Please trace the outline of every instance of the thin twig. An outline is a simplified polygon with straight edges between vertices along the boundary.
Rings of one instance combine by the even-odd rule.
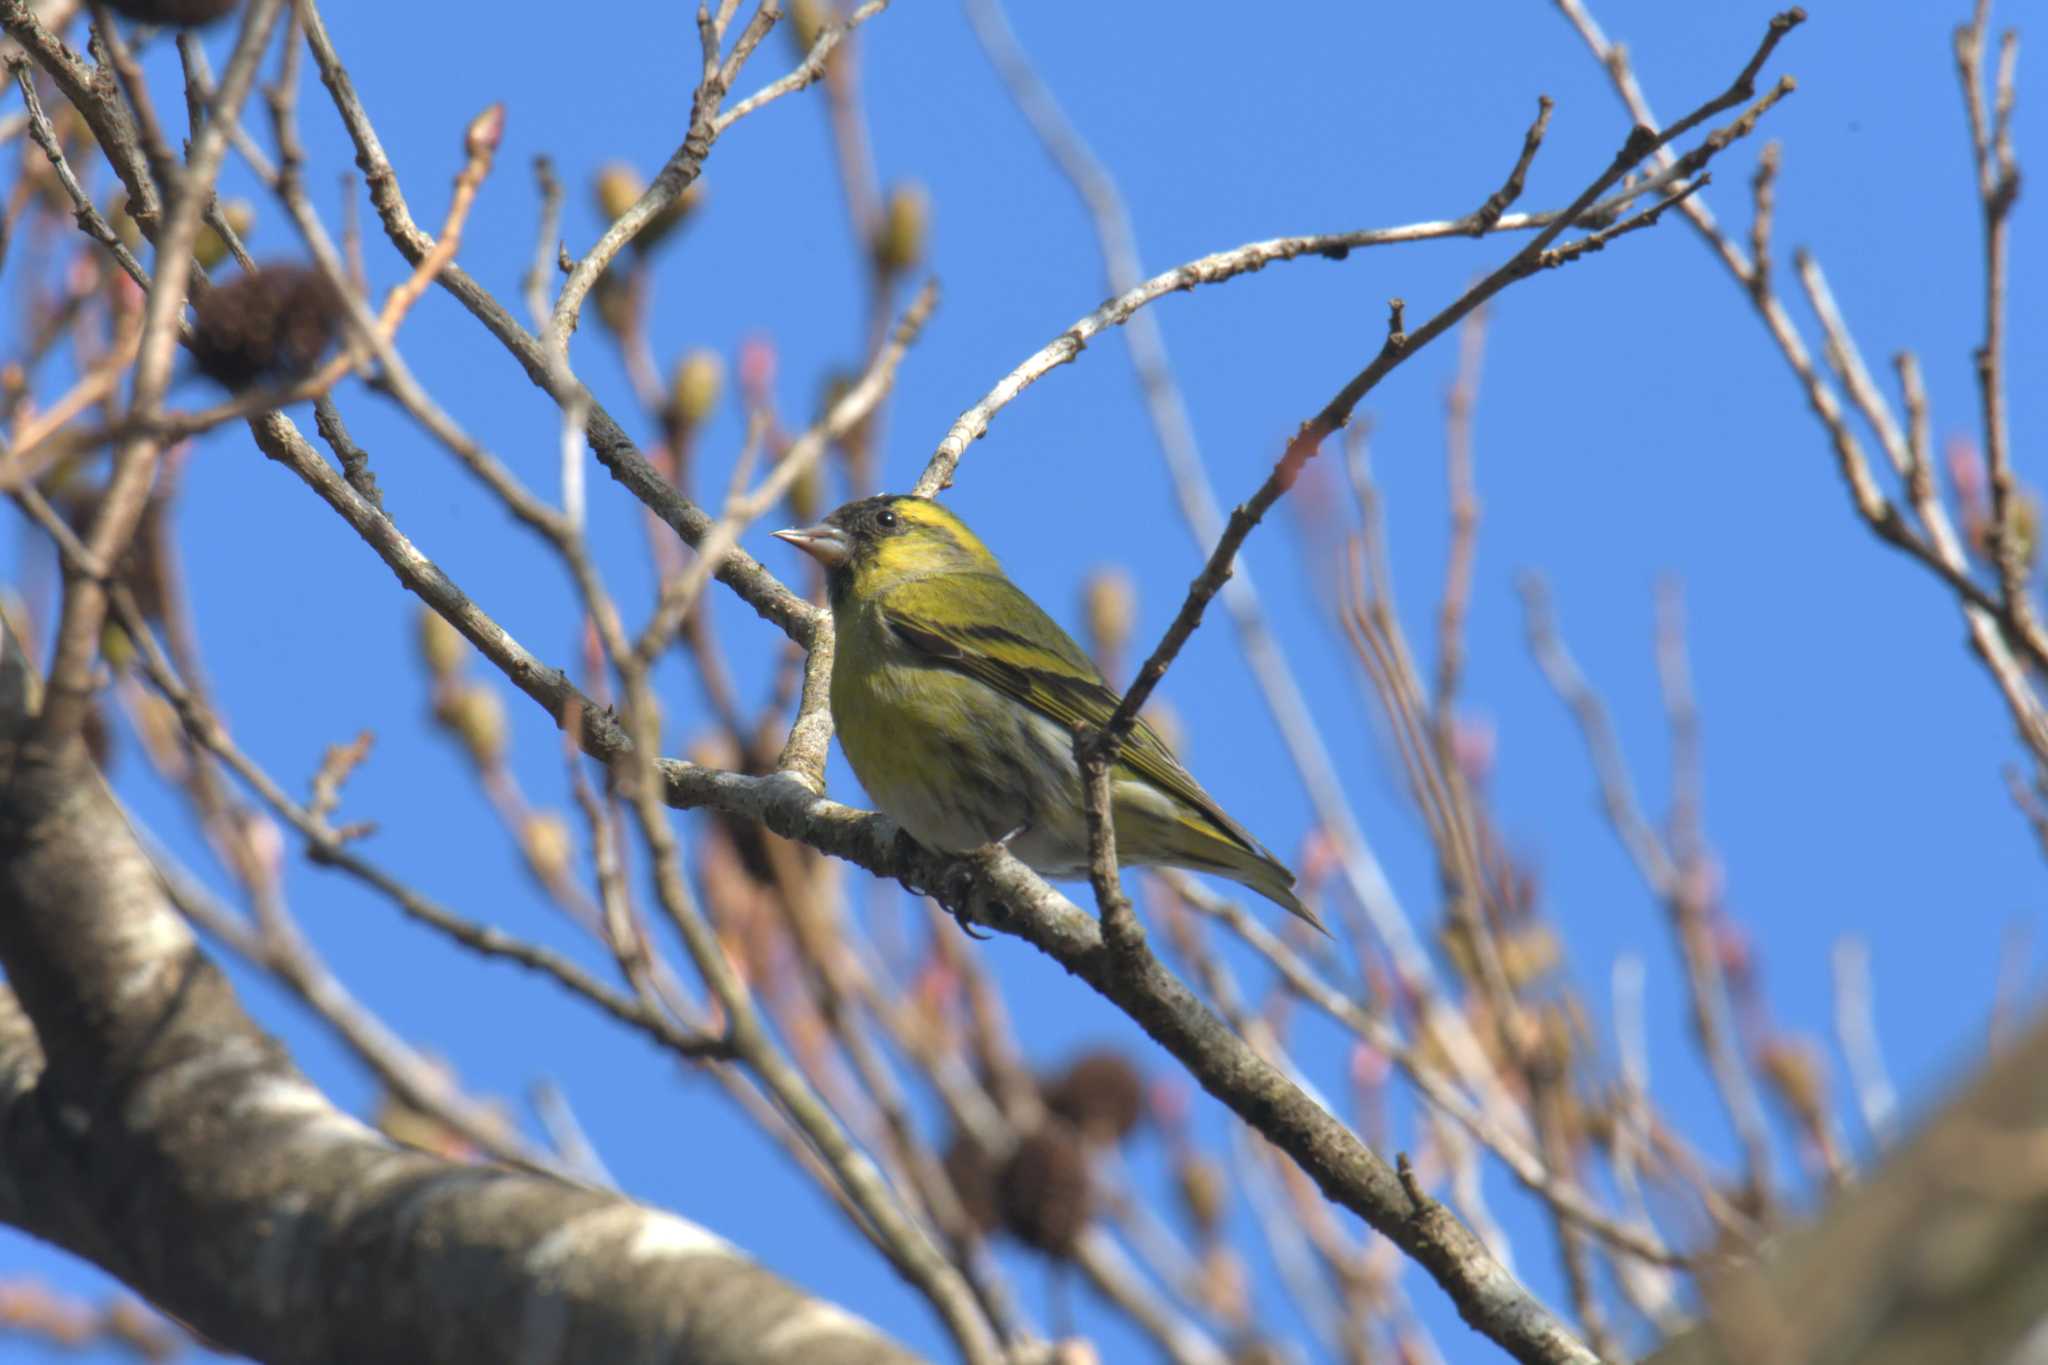
[[[1671,920],[1686,972],[1691,1016],[1696,1038],[1744,1152],[1749,1188],[1760,1201],[1768,1198],[1771,1164],[1769,1130],[1752,1075],[1741,1054],[1732,1025],[1720,960],[1712,941],[1702,894],[1704,880],[1697,856],[1682,864],[1643,816],[1606,708],[1563,644],[1552,617],[1546,586],[1532,574],[1520,581],[1530,653],[1578,724],[1590,756],[1605,813],[1646,883]]]
[[[1493,272],[1411,334],[1405,330],[1401,300],[1392,300],[1386,340],[1378,354],[1291,438],[1280,460],[1256,492],[1233,511],[1230,522],[1189,591],[1181,609],[1101,732],[1113,742],[1129,725],[1191,635],[1228,574],[1237,551],[1270,508],[1291,488],[1303,466],[1319,452],[1322,441],[1345,425],[1359,401],[1400,364],[1515,280],[1593,251],[1613,237],[1651,224],[1662,209],[1692,193],[1697,184],[1615,226],[1600,230],[1553,252],[1548,245],[1563,228],[1562,222],[1544,231]],[[1607,171],[1582,193],[1564,219],[1569,222],[1651,149],[1654,139],[1638,129]]]
[[[1880,1146],[1888,1145],[1894,1135],[1898,1101],[1877,1039],[1868,943],[1860,938],[1847,935],[1837,941],[1832,955],[1835,1005],[1834,1016],[1837,1039],[1846,1060],[1860,1114],[1873,1141]]]
[[[227,149],[225,120],[249,95],[258,62],[280,15],[280,0],[251,0],[215,102],[215,116],[195,132],[188,163],[174,183],[163,229],[157,239],[156,269],[146,303],[128,420],[145,424],[154,420],[168,387],[193,249],[202,214]],[[59,735],[75,733],[90,705],[92,669],[108,607],[105,589],[89,579],[75,579],[67,586],[49,673],[45,722]],[[86,541],[98,559],[107,560],[120,552],[132,537],[153,480],[161,444],[147,435],[123,439],[114,452],[114,470]]]
[[[1221,599],[1236,628],[1245,657],[1311,801],[1321,827],[1338,846],[1346,884],[1393,956],[1404,981],[1425,1000],[1432,1030],[1476,1086],[1489,1083],[1490,1064],[1459,1013],[1440,1004],[1435,965],[1409,921],[1357,820],[1318,722],[1268,621],[1249,567],[1240,565],[1224,586]],[[1032,65],[996,0],[974,0],[965,7],[978,39],[1014,100],[1090,213],[1110,292],[1121,301],[1145,287],[1135,230],[1112,175],[1093,154]],[[1180,507],[1203,556],[1211,552],[1225,525],[1170,359],[1157,313],[1139,307],[1128,314],[1122,330]]]
[[[715,133],[721,134],[734,123],[768,103],[806,88],[824,75],[832,52],[850,32],[887,8],[889,0],[866,0],[841,22],[827,25],[797,68],[719,114],[713,122]]]

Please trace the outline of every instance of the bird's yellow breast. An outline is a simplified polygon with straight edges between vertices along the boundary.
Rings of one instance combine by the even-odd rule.
[[[910,658],[871,615],[856,610],[843,613],[831,689],[832,712],[842,747],[860,782],[876,804],[928,848],[957,852],[978,847],[1016,828],[1025,819],[1034,783],[990,756],[1004,752],[999,738],[988,731],[1014,708],[971,677]]]

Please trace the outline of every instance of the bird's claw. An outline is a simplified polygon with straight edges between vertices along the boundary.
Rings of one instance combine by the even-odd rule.
[[[990,933],[979,930],[971,911],[972,895],[978,872],[976,864],[969,860],[963,860],[950,866],[944,875],[940,902],[968,937],[978,941],[986,941],[994,936]]]
[[[970,909],[976,867],[970,858],[948,864],[932,886],[922,884],[925,879],[907,876],[900,878],[906,889],[917,895],[932,898],[952,917],[969,938],[986,941],[994,935],[978,930]],[[914,866],[930,856],[908,833],[899,829],[897,834],[899,861]]]

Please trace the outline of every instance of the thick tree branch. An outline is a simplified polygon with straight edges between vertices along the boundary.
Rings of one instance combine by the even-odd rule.
[[[164,897],[158,879],[76,741],[52,736],[33,712],[37,683],[10,635],[0,662],[0,946],[10,991],[0,995],[0,1218],[91,1259],[223,1344],[270,1362],[403,1359],[452,1362],[650,1360],[911,1365],[914,1358],[850,1315],[801,1295],[703,1228],[625,1200],[544,1177],[455,1163],[399,1148],[333,1107],[247,1017]]]
[[[1852,1360],[1864,1365],[1920,1365],[1921,1361],[2016,1361],[2029,1353],[2015,1350],[2041,1323],[2044,1277],[2048,1275],[2048,1020],[2037,1020],[2031,1031],[1981,1070],[1963,1091],[1864,1184],[1842,1197],[1816,1225],[1792,1234],[1759,1263],[1735,1268],[1705,1286],[1709,1318],[1650,1357],[1650,1365],[1807,1365]]]

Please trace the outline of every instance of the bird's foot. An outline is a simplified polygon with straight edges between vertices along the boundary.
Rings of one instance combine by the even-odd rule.
[[[968,937],[980,941],[986,941],[994,936],[990,933],[979,929],[972,909],[975,887],[980,871],[977,857],[970,855],[953,863],[942,876],[942,884],[937,898]]]
[[[978,866],[974,854],[947,861],[935,877],[930,879],[912,874],[900,877],[902,884],[914,894],[931,898],[950,914],[971,939],[985,940],[994,936],[977,930],[971,907]],[[898,830],[896,854],[898,863],[916,869],[930,861],[932,854],[904,831]]]

